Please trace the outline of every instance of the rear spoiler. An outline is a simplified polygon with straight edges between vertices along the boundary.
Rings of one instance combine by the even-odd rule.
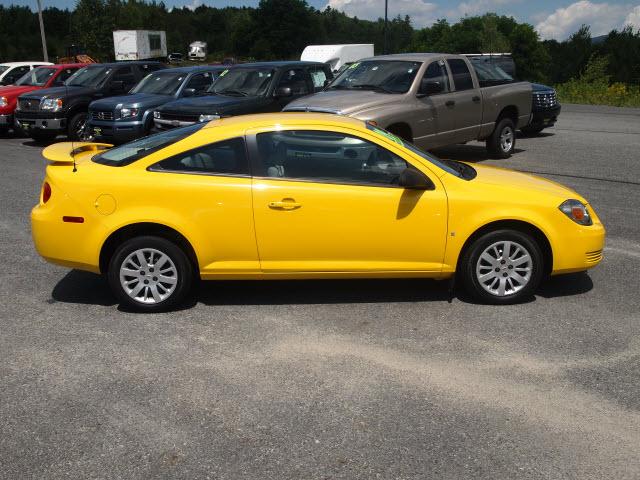
[[[50,161],[55,163],[72,164],[74,161],[74,157],[80,154],[88,153],[95,154],[113,147],[111,144],[82,142],[62,142],[53,144],[45,148],[42,153],[43,157]]]

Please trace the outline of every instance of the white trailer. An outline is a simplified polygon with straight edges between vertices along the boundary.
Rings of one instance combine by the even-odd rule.
[[[315,61],[329,64],[334,72],[339,71],[343,66],[357,61],[361,59],[374,56],[374,44],[340,44],[338,45],[308,45],[303,51],[301,57],[301,61]]]
[[[165,31],[129,30],[119,30],[113,32],[115,58],[117,61],[132,60],[141,60],[159,58],[165,59],[167,55],[166,36]]]
[[[194,41],[189,45],[188,58],[189,60],[198,61],[205,61],[207,54],[207,43],[202,41]]]

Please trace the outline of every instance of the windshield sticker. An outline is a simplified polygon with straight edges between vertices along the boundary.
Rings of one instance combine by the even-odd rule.
[[[349,69],[353,69],[357,67],[360,63],[361,62],[355,62],[349,66]]]
[[[404,146],[404,144],[401,138],[386,131],[375,127],[370,128],[376,133],[377,133],[382,136],[402,146]]]
[[[219,76],[221,77],[227,74],[229,70],[227,69],[225,70],[222,72],[221,72]]]

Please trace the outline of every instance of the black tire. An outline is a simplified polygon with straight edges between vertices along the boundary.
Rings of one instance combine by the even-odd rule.
[[[87,137],[86,130],[86,123],[88,116],[88,112],[79,112],[72,116],[70,121],[68,125],[67,132],[69,140],[76,141],[91,141],[91,138]]]
[[[512,304],[519,303],[533,296],[543,277],[545,269],[543,257],[540,247],[534,238],[527,234],[519,231],[507,229],[502,229],[489,232],[478,237],[467,247],[463,253],[458,266],[458,277],[467,292],[478,301],[489,304]],[[485,260],[480,258],[486,250],[502,242],[512,242],[510,248],[511,258],[503,262],[498,257],[493,265]],[[531,270],[527,281],[519,283],[511,277],[521,275],[523,279],[528,273],[520,273],[527,267]],[[512,243],[515,243],[529,255],[530,262],[526,262],[526,258],[517,251]],[[480,273],[484,276],[492,274],[493,278],[486,278],[484,287],[479,277]],[[489,254],[492,258],[505,250],[498,247],[495,255]],[[500,294],[501,284],[505,284],[504,293]],[[497,292],[491,293],[491,286]],[[498,284],[492,285],[496,278]],[[515,267],[513,263],[520,263]]]
[[[54,141],[57,136],[57,132],[55,132],[44,130],[33,129],[28,132],[28,135],[35,141],[39,143],[50,143]]]
[[[497,122],[494,130],[491,135],[486,141],[486,147],[488,151],[493,157],[502,159],[509,158],[513,153],[515,149],[516,138],[515,133],[515,123],[509,118],[502,118]],[[510,141],[506,140],[510,137]]]
[[[180,304],[190,292],[194,276],[194,268],[183,250],[172,242],[164,238],[152,236],[140,236],[127,240],[117,247],[109,262],[107,276],[110,286],[122,305],[141,312],[156,312],[167,311]],[[173,284],[161,281],[158,277],[162,277],[158,271],[154,271],[155,263],[148,264],[141,269],[135,269],[136,265],[141,264],[135,252],[142,251],[147,262],[156,262],[147,255],[151,253],[155,255],[163,254],[167,256],[171,262],[162,264],[162,272],[169,278],[176,280]],[[128,281],[131,288],[131,294],[126,291],[121,280],[121,269],[125,266],[130,267],[130,271],[138,271],[136,275],[122,274],[126,285]],[[142,298],[134,298],[133,293],[140,287],[139,294]],[[151,301],[155,293],[160,299]],[[135,259],[129,257],[133,254]],[[165,298],[159,297],[166,294]]]
[[[541,133],[544,129],[545,128],[544,126],[534,127],[527,127],[522,127],[521,131],[524,135],[529,136],[531,137],[536,136]]]
[[[0,136],[7,136],[9,131],[9,127],[5,126],[0,126]]]

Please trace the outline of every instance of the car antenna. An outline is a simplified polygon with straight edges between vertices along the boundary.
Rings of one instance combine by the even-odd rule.
[[[73,162],[73,167],[72,171],[73,173],[77,172],[77,168],[75,156],[75,148],[74,143],[73,136],[71,136],[71,142],[72,146],[71,155]],[[65,80],[65,96],[68,101],[69,96],[68,91],[68,89],[67,80]]]

